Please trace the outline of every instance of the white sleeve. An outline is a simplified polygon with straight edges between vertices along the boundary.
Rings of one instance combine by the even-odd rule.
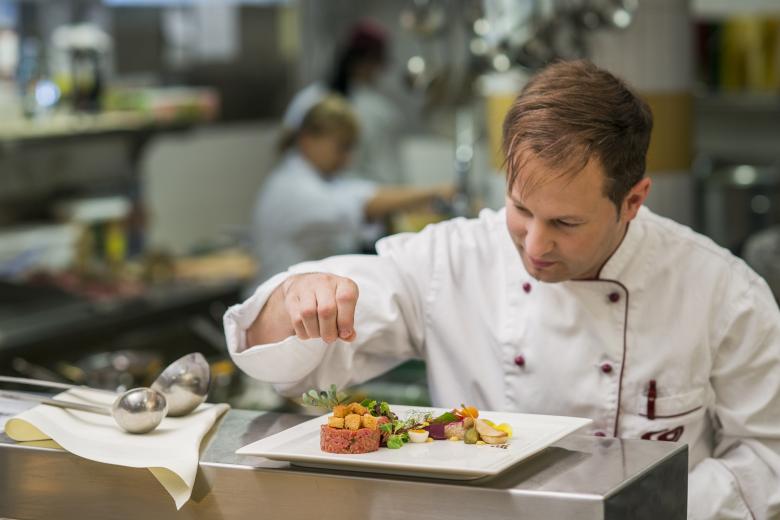
[[[224,327],[230,355],[239,368],[254,378],[274,384],[277,391],[288,396],[298,395],[309,388],[326,388],[333,384],[342,387],[353,385],[380,375],[406,360],[421,357],[424,338],[424,322],[417,289],[403,279],[394,260],[374,256],[348,255],[299,264],[263,283],[248,300],[229,309],[224,317]],[[325,272],[349,277],[357,283],[359,291],[355,320],[356,341],[349,343],[338,340],[329,346],[319,339],[302,341],[292,336],[278,343],[263,345],[246,345],[246,331],[254,321],[273,290],[292,273]]]
[[[743,293],[726,300],[723,307],[727,314],[720,319],[716,354],[713,361],[711,383],[715,392],[714,414],[715,446],[712,458],[705,459],[694,468],[689,477],[689,519],[763,519],[780,518],[780,313],[768,287],[761,279],[754,277],[752,283]]]
[[[365,205],[375,192],[363,186],[353,186],[347,183],[333,181],[332,185],[327,185],[328,189],[301,193],[299,204],[307,208],[309,212],[305,223],[308,230],[327,229],[355,229],[364,221]]]
[[[343,176],[337,178],[332,181],[334,187],[337,187],[339,192],[346,192],[352,197],[360,202],[361,207],[365,205],[371,198],[375,196],[379,189],[379,184],[365,179]]]
[[[379,187],[376,183],[362,179],[341,176],[331,181],[332,195],[332,199],[339,202],[348,213],[353,216],[351,218],[358,223],[362,222],[365,217],[365,207],[368,203],[379,191]]]

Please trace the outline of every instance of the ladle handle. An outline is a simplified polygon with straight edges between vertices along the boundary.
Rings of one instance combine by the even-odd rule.
[[[109,390],[92,388],[91,387],[55,382],[26,378],[0,375],[0,382],[2,382],[29,385],[48,388],[68,390],[73,389],[86,389],[115,394]]]
[[[111,415],[110,408],[84,404],[61,400],[57,400],[21,392],[7,391],[0,391],[0,398],[5,398],[26,401],[35,402],[42,404],[68,409],[72,409],[104,415]]]
[[[76,385],[47,381],[35,379],[0,375],[0,382],[3,382],[21,384],[59,389],[75,389],[80,388]]]

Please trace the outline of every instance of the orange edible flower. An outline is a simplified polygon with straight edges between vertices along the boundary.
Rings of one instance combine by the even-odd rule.
[[[466,406],[461,403],[461,409],[456,409],[456,414],[462,417],[470,417],[474,419],[478,418],[479,412],[476,407],[470,406]]]

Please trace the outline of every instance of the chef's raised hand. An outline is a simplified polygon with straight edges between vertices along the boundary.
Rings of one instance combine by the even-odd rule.
[[[248,346],[278,342],[292,335],[302,339],[320,338],[329,343],[339,338],[345,341],[353,341],[356,336],[354,325],[355,308],[359,294],[357,284],[351,279],[325,273],[305,273],[293,275],[286,279],[271,295],[255,321],[247,331]]]

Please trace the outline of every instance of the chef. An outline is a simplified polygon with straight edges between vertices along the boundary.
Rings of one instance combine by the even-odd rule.
[[[504,141],[508,174],[506,208],[497,212],[485,210],[474,220],[457,219],[428,227],[420,233],[391,236],[377,243],[378,256],[345,256],[297,265],[265,282],[245,303],[230,308],[224,318],[230,353],[239,368],[290,396],[312,387],[347,386],[375,377],[409,358],[426,360],[429,386],[434,405],[446,407],[465,402],[484,409],[589,417],[591,435],[682,442],[689,444],[689,519],[766,519],[780,516],[780,313],[765,282],[740,260],[692,230],[656,215],[643,206],[652,182],[643,173],[652,124],[650,109],[621,80],[583,60],[550,65],[527,84],[505,118]]]
[[[360,250],[361,240],[361,227],[365,219],[365,207],[377,193],[377,185],[358,179],[345,179],[340,174],[349,163],[351,151],[359,133],[358,125],[350,108],[342,98],[328,95],[324,90],[307,89],[293,101],[285,116],[285,126],[280,140],[281,158],[266,178],[258,194],[252,213],[251,238],[253,250],[260,264],[259,283],[292,264]]]
[[[362,19],[352,27],[347,40],[337,53],[329,85],[332,90],[348,99],[359,120],[361,128],[360,140],[356,149],[355,166],[350,172],[383,185],[400,185],[405,183],[400,144],[403,122],[399,109],[380,88],[382,76],[388,65],[389,37],[381,25],[370,19]]]

